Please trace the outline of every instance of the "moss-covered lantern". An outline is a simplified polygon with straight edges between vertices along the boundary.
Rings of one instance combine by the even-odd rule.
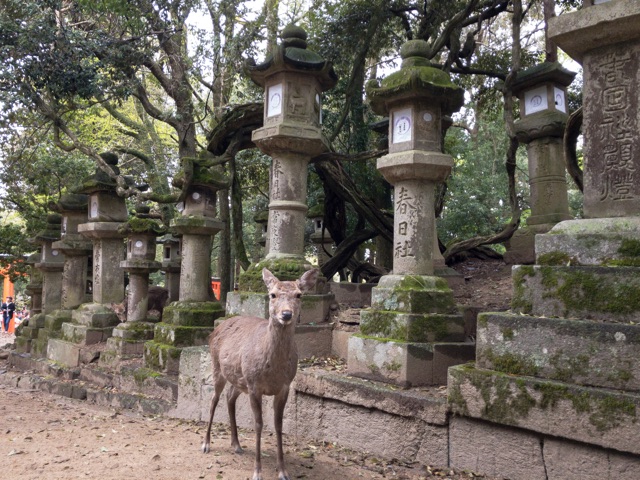
[[[442,153],[443,118],[459,109],[463,103],[464,91],[454,84],[446,72],[431,66],[427,56],[430,47],[424,40],[411,40],[402,45],[400,52],[402,59],[401,69],[382,80],[381,85],[375,79],[368,82],[366,88],[368,98],[375,113],[389,116],[389,153],[377,160],[377,168],[394,187],[394,274],[433,275],[433,251],[435,231],[434,214],[434,186],[447,178],[453,165],[452,157]]]

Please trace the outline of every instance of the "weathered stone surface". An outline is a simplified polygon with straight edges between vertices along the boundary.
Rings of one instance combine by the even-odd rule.
[[[546,234],[535,236],[537,264],[556,265],[614,266],[640,266],[640,217],[603,218],[572,220],[559,223]]]
[[[334,329],[332,335],[331,354],[340,358],[347,361],[348,355],[348,343],[349,339],[353,333],[345,330]]]
[[[227,294],[226,309],[227,316],[234,316],[238,315],[247,316],[255,316],[261,318],[268,318],[268,299],[266,293],[238,292],[230,292]]]
[[[384,311],[371,308],[361,311],[360,322],[360,332],[365,335],[408,342],[444,342],[465,341],[465,322],[462,315],[428,313],[426,314],[411,314],[394,311]]]
[[[357,377],[392,383],[402,386],[414,386],[444,384],[447,377],[446,373],[449,366],[467,362],[473,359],[475,354],[475,345],[460,343],[412,343],[362,337],[358,335],[354,335],[349,338],[348,359],[348,373]]]
[[[637,426],[637,412],[640,405],[640,395],[610,390],[586,387],[529,377],[509,375],[493,371],[479,369],[466,365],[449,368],[448,394],[451,410],[459,415],[491,421],[503,425],[515,426],[536,432],[636,454],[640,454],[640,430]]]
[[[480,315],[477,337],[477,367],[517,375],[526,375],[571,382],[581,385],[640,391],[640,366],[637,361],[640,356],[640,325],[611,324],[556,318],[533,317],[506,313],[487,314]]]
[[[325,357],[331,354],[332,335],[333,325],[325,323],[316,325],[297,325],[295,329],[295,341],[299,359],[314,357]]]
[[[330,291],[334,294],[336,303],[348,305],[354,308],[360,308],[371,305],[371,292],[375,285],[371,283],[334,282],[329,282]]]
[[[597,320],[605,322],[640,322],[640,267],[622,267],[612,268],[583,266],[579,267],[535,266],[514,266],[513,271],[514,292],[512,300],[512,308],[517,311],[537,316],[558,317]]]
[[[55,339],[49,339],[47,347],[47,358],[67,366],[75,366],[79,365],[80,346],[66,341]]]
[[[545,438],[543,448],[544,458],[548,480],[635,480],[640,478],[640,459],[636,456],[598,448],[587,445],[550,438]]]
[[[472,419],[455,416],[451,418],[449,433],[450,449],[450,466],[455,468],[480,472],[493,477],[504,478],[534,480],[549,480],[546,473],[541,443],[541,436],[527,431],[497,425]]]

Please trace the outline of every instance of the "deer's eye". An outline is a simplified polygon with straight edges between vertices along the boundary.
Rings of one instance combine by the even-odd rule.
[[[299,292],[297,295],[296,293],[296,298],[301,298],[301,294]]]
[[[276,298],[276,294],[272,293],[271,292],[270,296],[273,300],[274,299]]]

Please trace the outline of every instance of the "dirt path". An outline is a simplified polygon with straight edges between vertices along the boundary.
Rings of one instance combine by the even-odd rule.
[[[78,401],[41,392],[20,390],[0,385],[0,404],[2,408],[0,419],[0,478],[32,480],[74,479],[126,480],[135,479],[176,480],[206,479],[243,480],[252,478],[254,433],[241,430],[240,439],[245,452],[242,456],[231,453],[229,435],[226,427],[217,424],[212,436],[212,453],[206,455],[199,452],[204,424],[160,417],[144,417],[125,411],[119,412]],[[365,454],[349,451],[330,444],[293,444],[291,439],[285,437],[285,452],[288,471],[292,479],[323,480],[332,478],[345,479],[363,479],[478,478],[466,473],[450,474],[449,470],[386,463]],[[275,438],[267,432],[263,437],[263,472],[266,479],[275,479]]]

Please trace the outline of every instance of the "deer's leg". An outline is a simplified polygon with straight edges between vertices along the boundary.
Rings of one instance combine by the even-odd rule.
[[[238,439],[238,436],[236,420],[236,401],[241,392],[241,391],[230,384],[230,388],[227,393],[227,404],[228,408],[229,418],[231,433],[231,444],[235,451],[235,453],[239,454],[243,452]]]
[[[289,388],[287,384],[280,393],[274,396],[274,401],[273,405],[274,409],[274,423],[277,440],[277,468],[279,476],[278,480],[291,480],[285,468],[284,461],[282,436],[283,413],[288,398]]]
[[[255,464],[254,474],[252,480],[262,480],[261,469],[261,434],[263,425],[262,410],[262,395],[251,392],[249,394],[251,406],[253,412],[255,428],[256,441]]]
[[[226,381],[220,374],[217,379],[214,373],[214,394],[212,398],[210,410],[210,416],[208,426],[203,440],[202,449],[203,453],[208,453],[210,450],[210,436],[213,419],[215,411],[217,405],[222,391],[223,391]]]

